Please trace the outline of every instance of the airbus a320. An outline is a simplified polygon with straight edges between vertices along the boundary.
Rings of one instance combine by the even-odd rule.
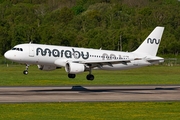
[[[83,48],[73,47],[59,46],[51,45],[35,44],[31,43],[25,44],[20,44],[15,46],[4,54],[5,58],[15,62],[25,64],[26,66],[25,70],[23,72],[26,76],[28,73],[28,67],[31,65],[36,64],[40,70],[54,70],[58,68],[64,67],[66,72],[67,72],[69,78],[75,78],[77,73],[81,73],[87,71],[90,73],[86,76],[87,80],[94,80],[94,75],[92,74],[92,70],[94,69],[111,70],[120,70],[127,69],[136,68],[144,66],[147,66],[159,63],[164,62],[164,58],[156,56],[161,40],[164,29],[164,27],[159,27],[158,25],[150,34],[136,50],[131,52],[113,51],[108,50],[94,49]]]

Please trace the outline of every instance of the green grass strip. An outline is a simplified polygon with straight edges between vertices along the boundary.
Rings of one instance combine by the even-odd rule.
[[[160,84],[180,84],[180,67],[178,66],[172,66],[174,67],[158,65],[159,66],[151,66],[140,68],[127,70],[119,71],[109,71],[97,70],[93,70],[93,74],[95,75],[95,79],[94,81],[90,81],[86,80],[86,74],[87,76],[88,72],[77,74],[77,77],[74,79],[68,79],[67,74],[63,68],[52,71],[46,72],[48,71],[42,71],[37,68],[37,66],[30,66],[29,69],[29,74],[27,75],[22,74],[22,72],[25,68],[25,66],[23,65],[9,65],[8,67],[5,65],[0,65],[0,86],[52,86],[73,85],[147,85],[151,84],[155,85]]]
[[[138,120],[178,120],[180,116],[180,102],[97,102],[85,103],[81,102],[83,103],[39,103],[7,104],[0,104],[0,119],[5,120],[42,120],[60,120],[73,119],[82,120],[86,119],[91,120],[110,120],[108,119],[117,120],[131,120],[129,119]]]

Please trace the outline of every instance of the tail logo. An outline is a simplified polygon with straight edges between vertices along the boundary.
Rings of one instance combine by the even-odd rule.
[[[154,44],[154,43],[158,45],[160,43],[160,39],[158,39],[158,40],[154,38],[155,39],[149,38],[147,40],[148,45],[150,42],[150,44]]]

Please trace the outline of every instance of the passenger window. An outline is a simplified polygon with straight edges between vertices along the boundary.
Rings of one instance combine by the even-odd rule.
[[[23,51],[22,47],[21,49],[20,47],[20,51]]]
[[[19,51],[19,48],[16,49]]]

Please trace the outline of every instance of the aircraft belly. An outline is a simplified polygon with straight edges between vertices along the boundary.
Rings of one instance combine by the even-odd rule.
[[[37,60],[36,58],[36,63],[34,64],[47,65],[55,65],[54,62],[56,59],[50,58],[43,58],[45,59],[38,58]]]
[[[117,64],[112,66],[106,65],[102,66],[101,69],[106,70],[120,70],[132,68],[135,67],[131,64],[126,65],[122,64]]]
[[[103,65],[100,69],[105,70],[123,70],[128,69],[141,67],[151,65],[151,64],[145,61],[139,60],[137,61],[131,61],[131,63],[123,64],[122,63],[118,64],[112,64],[112,66],[107,65]]]

